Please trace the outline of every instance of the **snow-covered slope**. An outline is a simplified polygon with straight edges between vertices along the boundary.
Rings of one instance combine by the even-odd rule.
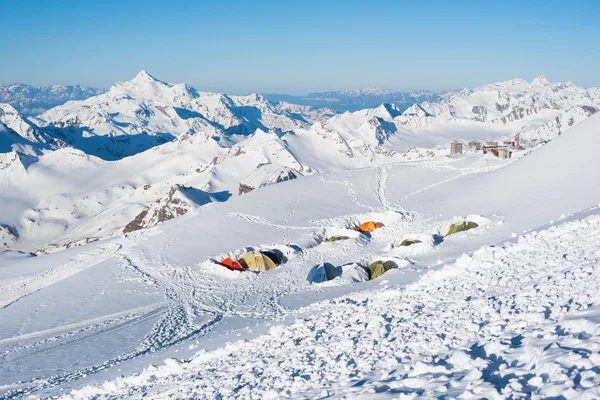
[[[73,86],[61,85],[55,85],[39,88],[24,84],[0,84],[0,102],[10,104],[21,113],[30,116],[36,115],[42,112],[71,100],[83,100],[87,98],[101,94],[104,90],[77,85]]]
[[[36,126],[9,104],[0,103],[0,153],[8,153],[12,151],[18,151],[24,154],[35,154],[44,149],[54,149],[65,145],[47,134]]]
[[[62,395],[68,398],[136,397],[169,398],[333,397],[352,396],[392,398],[402,393],[409,395],[500,398],[505,397],[597,396],[597,368],[600,259],[596,246],[600,229],[600,161],[596,153],[600,115],[592,116],[525,157],[507,164],[490,156],[473,154],[304,177],[266,187],[219,204],[214,202],[154,228],[40,257],[12,254],[4,256],[0,276],[0,318],[11,323],[0,325],[1,389],[4,397]],[[310,267],[327,261],[339,267],[351,263],[367,264],[376,260],[390,260],[400,267],[373,281],[354,283],[339,279],[315,286],[305,281]],[[230,271],[212,262],[253,249],[278,249],[285,257],[281,267],[261,273]],[[476,229],[444,237],[450,223],[475,221]],[[352,230],[365,220],[375,220],[384,226],[367,236]],[[346,241],[329,243],[322,240],[330,232],[348,232]],[[421,241],[410,247],[398,246],[405,238]]]

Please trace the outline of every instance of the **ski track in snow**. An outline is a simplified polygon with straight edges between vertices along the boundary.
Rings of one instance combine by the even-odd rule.
[[[442,185],[460,178],[464,176],[467,173],[461,172],[460,173],[454,176],[429,185],[425,186],[406,195],[399,199],[396,203],[396,204],[400,205],[401,203],[409,198],[436,187]]]
[[[597,290],[600,280],[600,249],[600,215],[593,215],[583,220],[570,222],[539,232],[532,232],[503,247],[487,246],[437,270],[426,273],[419,281],[405,287],[353,295],[314,304],[298,311],[296,321],[288,326],[273,326],[270,333],[249,341],[240,341],[211,352],[200,351],[190,362],[170,361],[159,367],[151,367],[136,376],[119,378],[97,386],[88,386],[63,397],[70,399],[107,398],[145,395],[154,398],[267,398],[279,397],[310,398],[340,397],[397,398],[448,398],[565,397],[597,398],[600,394],[600,338],[600,295]]]
[[[281,232],[281,237],[280,241],[284,244],[287,243],[287,233],[289,224],[291,221],[295,213],[301,202],[301,197],[299,193],[298,193],[285,221],[284,222],[282,227],[280,228]]]
[[[71,330],[79,328],[85,328],[91,326],[98,325],[102,323],[111,323],[123,319],[132,318],[139,314],[143,314],[147,312],[152,311],[160,305],[156,304],[157,305],[144,306],[99,317],[94,318],[71,324],[59,326],[54,328],[38,331],[2,339],[0,339],[0,344],[11,343],[17,341],[26,340],[59,332]],[[70,335],[73,332],[69,332]]]
[[[144,313],[132,316],[128,318],[117,318],[110,320],[105,324],[99,324],[95,322],[89,324],[86,328],[57,337],[29,346],[25,346],[20,349],[14,349],[20,351],[37,347],[41,347],[42,344],[46,344],[55,342],[57,343],[19,356],[13,357],[2,364],[11,363],[28,358],[37,357],[43,354],[75,343],[92,339],[145,321],[155,316],[164,312],[165,308],[163,305],[159,307],[155,307]],[[62,379],[55,381],[58,382],[62,381]],[[88,370],[92,371],[93,367]]]
[[[122,248],[122,245],[114,243],[108,243],[92,250],[89,252],[77,255],[70,261],[49,269],[37,275],[31,276],[1,287],[0,288],[0,309],[7,307],[20,299],[62,280],[70,277],[109,258]]]
[[[357,192],[354,188],[354,184],[349,180],[346,179],[342,181],[333,180],[335,181],[326,180],[324,176],[319,176],[319,180],[324,183],[331,184],[344,185],[346,192],[353,203],[362,208],[372,211],[374,210],[374,208],[363,204],[359,201]]]
[[[377,193],[378,199],[383,210],[390,210],[390,205],[387,200],[386,196],[387,178],[387,169],[384,167],[378,167],[378,182]]]
[[[229,217],[235,218],[253,223],[260,225],[268,226],[276,228],[282,230],[282,229],[297,230],[313,230],[316,228],[314,227],[290,226],[283,224],[277,224],[267,220],[261,217],[237,212],[230,212],[226,214]],[[291,218],[292,216],[288,217]]]

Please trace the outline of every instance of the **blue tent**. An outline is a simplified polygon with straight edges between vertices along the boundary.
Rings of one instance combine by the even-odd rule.
[[[306,279],[310,283],[320,283],[331,280],[342,275],[342,270],[340,267],[336,267],[329,263],[325,263],[316,265],[310,270]]]

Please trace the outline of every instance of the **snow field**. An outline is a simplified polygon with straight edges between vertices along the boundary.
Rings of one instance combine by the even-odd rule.
[[[97,386],[88,386],[63,397],[68,399],[134,397],[145,394],[155,398],[262,398],[277,397],[312,398],[316,397],[429,398],[445,397],[462,398],[548,397],[561,395],[567,398],[594,398],[598,397],[600,333],[599,257],[600,216],[596,214],[586,218],[522,236],[516,242],[500,247],[487,246],[437,270],[429,272],[420,280],[403,288],[361,293],[314,304],[297,311],[297,320],[289,325],[273,326],[270,333],[249,341],[234,342],[214,352],[201,351],[189,361],[168,360],[164,365],[149,368],[134,376],[118,378]]]
[[[579,282],[561,289],[564,274],[556,273],[569,247],[584,245],[588,260],[573,254],[578,265],[593,261],[595,236],[582,229],[578,244],[560,238],[538,243],[538,232],[528,241],[484,250],[455,261],[460,255],[490,243],[501,243],[514,232],[522,232],[598,202],[596,154],[580,144],[593,139],[595,118],[503,170],[490,172],[474,158],[448,159],[315,176],[271,186],[224,203],[210,205],[160,226],[162,233],[119,251],[111,258],[31,294],[0,310],[1,315],[14,323],[3,329],[5,339],[34,334],[37,349],[45,349],[43,331],[67,325],[67,335],[78,330],[71,324],[162,301],[154,317],[128,331],[92,323],[93,338],[70,336],[62,348],[36,353],[20,347],[33,341],[16,339],[4,348],[12,352],[4,360],[0,386],[8,399],[30,394],[56,396],[87,385],[89,397],[156,396],[191,397],[277,397],[355,396],[370,397],[421,394],[425,397],[448,392],[467,397],[477,390],[502,393],[509,387],[526,397],[525,376],[498,377],[501,370],[519,365],[496,366],[490,349],[471,351],[491,341],[526,336],[545,322],[546,308],[578,301]],[[225,279],[217,273],[209,273],[199,264],[208,259],[264,244],[270,246],[298,246],[301,251],[278,268],[262,273],[240,274],[240,279]],[[376,259],[405,261],[399,268],[374,281],[346,284],[342,281],[310,286],[305,280],[310,267],[326,261],[338,267],[353,263],[368,264]],[[372,234],[333,243],[318,243],[323,231],[352,229],[366,218],[384,223]],[[529,385],[541,384],[539,391],[550,388],[548,382],[575,387],[591,373],[587,370],[579,377],[566,370],[567,382],[536,373]],[[421,252],[398,254],[395,245],[410,235],[421,235],[434,243]],[[477,218],[478,228],[436,240],[451,222],[460,222]],[[449,357],[462,351],[481,365],[465,371]],[[134,375],[150,364],[161,365],[164,359],[172,359],[154,373],[160,377],[150,384],[148,374]],[[26,272],[41,271],[52,255],[29,262]],[[99,390],[103,382],[121,388],[120,374],[125,375],[123,392]],[[73,257],[105,242],[66,251]],[[194,359],[194,349],[206,349],[196,366],[184,360]],[[528,292],[525,282],[536,282],[542,290]],[[566,154],[561,170],[555,169],[556,157]],[[273,323],[281,325],[269,337],[264,334]],[[20,261],[9,263],[8,272],[17,272]],[[559,281],[553,288],[546,281],[549,273]],[[75,351],[80,360],[68,360],[68,351]],[[519,190],[519,197],[504,189],[510,186]],[[426,274],[431,267],[441,269],[438,275]],[[126,332],[130,338],[126,346],[120,344]],[[476,368],[481,374],[464,378]],[[508,342],[518,347],[520,337]],[[548,322],[556,328],[559,317]],[[500,317],[488,316],[496,308]],[[89,300],[89,291],[99,294]],[[574,216],[558,220],[563,224]]]

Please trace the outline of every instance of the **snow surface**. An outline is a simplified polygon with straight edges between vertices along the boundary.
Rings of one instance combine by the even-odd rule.
[[[528,155],[508,162],[469,154],[314,175],[269,186],[223,203],[211,203],[156,227],[39,257],[11,254],[0,257],[0,319],[10,323],[0,325],[0,396],[5,398],[61,396],[66,398],[181,397],[215,398],[320,397],[508,397],[598,397],[599,284],[600,162],[596,153],[600,115],[594,115]],[[365,265],[376,260],[391,260],[400,267],[373,281],[309,284],[305,278],[312,266],[326,262],[339,266],[355,263]],[[214,262],[249,250],[275,248],[285,256],[283,265],[265,273],[227,271]],[[357,234],[342,242],[322,242],[327,234],[349,232],[368,219],[384,226],[369,235]],[[447,237],[441,236],[451,222],[474,221],[479,227]],[[406,238],[420,239],[419,248],[400,249],[397,245]]]

